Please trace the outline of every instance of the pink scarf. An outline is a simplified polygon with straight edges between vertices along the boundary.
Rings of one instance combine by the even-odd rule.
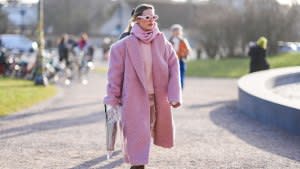
[[[140,40],[145,43],[150,43],[156,36],[160,32],[157,26],[157,23],[153,23],[155,24],[152,30],[148,31],[143,30],[138,24],[134,24],[132,28],[131,33],[135,36]]]

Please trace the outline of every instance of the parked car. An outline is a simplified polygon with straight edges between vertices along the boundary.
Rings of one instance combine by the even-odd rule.
[[[278,41],[278,50],[280,53],[291,52],[296,52],[298,51],[299,53],[299,47],[300,45],[298,43],[294,42],[284,42],[280,41],[279,43]]]
[[[22,35],[12,34],[2,34],[1,36],[0,34],[0,39],[2,43],[3,47],[9,50],[10,50],[22,53],[32,53],[36,51],[37,51],[38,46],[37,43],[26,37]]]

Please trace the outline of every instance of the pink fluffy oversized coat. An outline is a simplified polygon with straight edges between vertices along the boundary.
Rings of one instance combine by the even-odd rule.
[[[148,162],[151,139],[150,126],[150,113],[146,79],[144,71],[144,64],[142,55],[139,50],[140,41],[132,34],[127,37],[115,43],[112,47],[110,53],[110,58],[108,75],[107,94],[104,99],[104,104],[115,105],[121,105],[122,119],[122,125],[124,140],[124,145],[125,161],[133,165],[147,164]],[[151,43],[152,57],[153,84],[155,93],[156,119],[155,133],[153,142],[156,145],[167,148],[171,148],[174,144],[174,124],[169,101],[182,102],[181,97],[181,92],[178,60],[176,54],[171,45],[166,39],[162,33],[159,33]]]

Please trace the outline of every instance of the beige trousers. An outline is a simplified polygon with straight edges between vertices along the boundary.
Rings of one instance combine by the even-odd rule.
[[[155,100],[155,95],[153,94],[149,94],[150,111],[150,126],[151,136],[154,137],[155,125],[156,119],[156,115]]]

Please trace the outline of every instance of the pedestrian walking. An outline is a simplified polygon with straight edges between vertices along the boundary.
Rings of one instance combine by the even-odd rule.
[[[69,56],[69,50],[67,42],[68,42],[68,35],[66,34],[62,36],[59,41],[58,47],[59,61],[61,62],[65,61],[65,63],[68,67],[70,65]]]
[[[88,41],[87,43],[88,39],[88,34],[86,33],[82,33],[80,36],[80,38],[78,42],[78,46],[80,50],[84,50],[84,49],[87,45]]]
[[[174,147],[174,124],[171,111],[171,107],[176,108],[180,106],[182,102],[181,95],[178,58],[172,46],[159,29],[156,21],[158,17],[153,6],[148,4],[141,4],[136,7],[130,20],[128,30],[130,34],[122,39],[113,44],[110,51],[108,77],[107,92],[104,101],[108,108],[108,113],[120,110],[121,114],[121,125],[123,137],[124,151],[124,160],[132,165],[131,169],[143,169],[148,162],[151,142],[158,146],[169,148]]]
[[[266,59],[267,51],[267,39],[264,37],[260,37],[255,44],[250,47],[248,55],[250,56],[250,69],[249,71],[250,73],[262,70],[266,70],[270,67]]]
[[[7,67],[6,56],[3,45],[2,46],[2,42],[0,39],[0,78],[1,76],[1,75],[5,75],[6,69]]]
[[[181,86],[182,90],[184,88],[184,84],[185,74],[187,68],[186,63],[185,64],[187,58],[191,51],[191,48],[188,41],[183,35],[183,30],[182,26],[178,24],[174,24],[171,28],[172,35],[170,39],[169,40],[173,46],[175,50],[179,60],[180,70],[180,76]]]
[[[107,61],[108,59],[109,51],[113,41],[112,40],[111,38],[107,37],[106,36],[103,40],[101,47],[102,47],[102,53],[103,55],[102,60]]]

